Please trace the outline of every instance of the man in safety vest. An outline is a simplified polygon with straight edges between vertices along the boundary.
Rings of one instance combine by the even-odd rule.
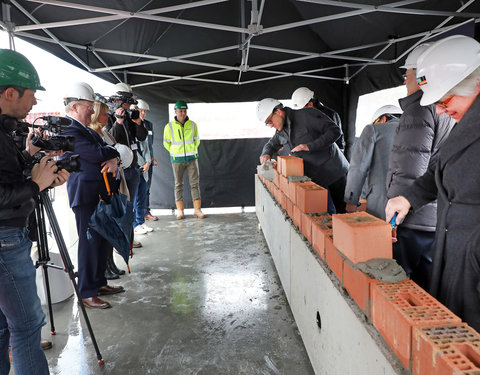
[[[201,210],[201,201],[199,183],[198,152],[200,141],[197,125],[187,117],[187,111],[188,107],[186,102],[181,100],[176,102],[174,107],[176,116],[175,119],[167,124],[164,129],[164,136],[163,145],[169,151],[175,180],[175,198],[177,210],[177,220],[184,219],[183,185],[184,173],[187,171],[191,188],[191,192],[194,208],[194,217],[202,219],[206,217]]]

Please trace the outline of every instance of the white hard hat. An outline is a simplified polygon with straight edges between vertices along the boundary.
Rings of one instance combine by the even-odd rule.
[[[76,82],[69,87],[64,96],[64,101],[65,105],[73,101],[84,100],[91,101],[95,101],[95,95],[94,91],[90,85],[84,82]]]
[[[454,35],[441,40],[435,43],[426,51],[420,56],[417,62],[417,80],[419,85],[423,91],[423,95],[420,104],[425,106],[434,103],[439,100],[474,71],[480,64],[480,44],[475,39],[461,35]]]
[[[281,105],[281,104],[278,100],[270,98],[265,98],[260,101],[257,105],[256,113],[257,115],[258,120],[264,123],[273,111],[276,106]]]
[[[307,103],[314,97],[314,92],[311,90],[305,87],[300,87],[293,92],[291,100],[292,100],[294,109],[299,109],[304,108]]]
[[[408,69],[416,69],[417,67],[417,61],[419,56],[429,48],[432,44],[433,43],[423,43],[414,48],[407,57],[403,66],[399,67],[401,68]]]
[[[133,153],[131,149],[127,146],[122,144],[116,143],[113,147],[119,152],[121,161],[120,168],[124,169],[128,168],[131,164],[133,160]]]
[[[385,105],[377,109],[372,118],[371,122],[373,123],[381,116],[390,114],[391,115],[401,115],[403,112],[400,108],[394,105]]]
[[[138,99],[138,103],[137,108],[139,109],[148,110],[146,111],[150,110],[149,106],[147,102],[141,99]]]
[[[126,95],[130,94],[130,97],[133,93],[132,90],[129,84],[124,83],[120,82],[120,83],[115,84],[115,92],[120,95]]]

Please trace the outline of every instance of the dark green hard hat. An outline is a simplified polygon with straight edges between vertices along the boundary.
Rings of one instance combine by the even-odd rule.
[[[184,101],[180,100],[175,103],[174,109],[188,109],[187,103]]]
[[[7,86],[9,85],[22,87],[27,89],[38,90],[45,90],[44,86],[41,86],[39,77],[37,71],[28,59],[23,55],[15,51],[8,49],[0,49],[0,86]]]

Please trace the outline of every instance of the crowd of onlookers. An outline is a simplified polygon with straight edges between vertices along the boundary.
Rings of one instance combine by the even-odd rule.
[[[257,119],[276,130],[275,135],[264,145],[260,158],[262,165],[282,149],[303,159],[305,174],[318,184],[328,189],[328,213],[356,212],[361,197],[367,200],[366,211],[396,225],[396,235],[393,241],[393,256],[412,279],[476,329],[480,330],[480,230],[480,193],[477,180],[480,175],[478,159],[480,148],[480,100],[476,99],[480,91],[480,44],[472,38],[460,35],[455,35],[433,43],[420,44],[410,52],[403,66],[407,96],[399,100],[399,107],[392,105],[381,105],[354,145],[349,163],[341,152],[344,144],[338,114],[321,104],[312,91],[304,87],[298,89],[292,94],[293,109],[283,106],[277,99],[265,98],[257,106]]]

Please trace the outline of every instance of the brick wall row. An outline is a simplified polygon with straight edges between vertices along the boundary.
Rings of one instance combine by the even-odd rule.
[[[377,280],[359,269],[358,264],[380,258],[392,258],[391,225],[365,212],[365,201],[360,208],[361,212],[356,213],[329,215],[327,211],[327,190],[310,181],[302,182],[288,181],[290,176],[303,176],[303,160],[293,156],[284,157],[279,156],[274,179],[270,181],[259,175],[261,180],[298,229],[336,276],[346,291],[383,337],[386,343],[400,360],[407,370],[416,375],[437,374],[458,374],[480,375],[480,335],[410,279],[394,283]]]

